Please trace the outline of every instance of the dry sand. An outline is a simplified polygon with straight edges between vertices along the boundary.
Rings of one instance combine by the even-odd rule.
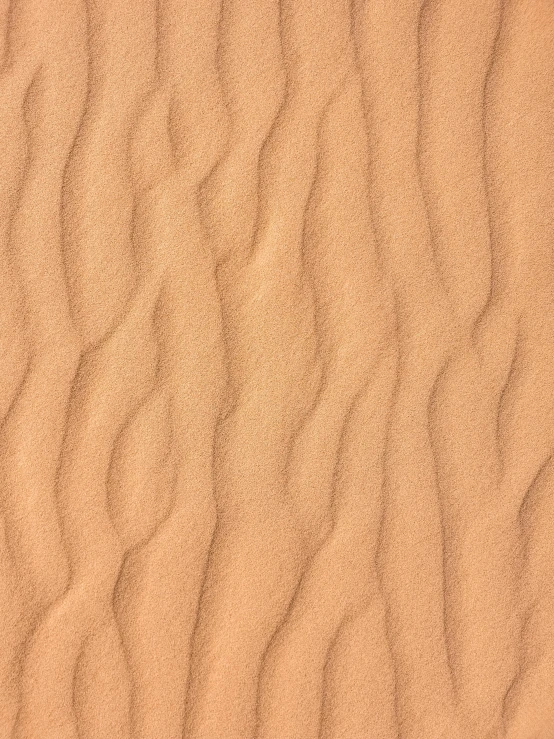
[[[554,5],[548,0],[1,0],[0,389],[0,739],[553,739],[554,735],[554,67]]]

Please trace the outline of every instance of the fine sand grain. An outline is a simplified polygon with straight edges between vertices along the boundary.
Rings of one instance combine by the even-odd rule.
[[[554,739],[554,5],[552,0],[0,0],[0,739]]]

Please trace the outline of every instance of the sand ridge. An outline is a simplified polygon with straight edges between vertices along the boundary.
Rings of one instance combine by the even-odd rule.
[[[554,140],[554,8],[548,0],[397,0],[1,0],[0,355],[0,739],[549,739],[554,736],[553,444],[554,416],[552,269]]]

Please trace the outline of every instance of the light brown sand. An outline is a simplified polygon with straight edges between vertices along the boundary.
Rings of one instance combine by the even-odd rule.
[[[545,0],[1,0],[0,192],[0,739],[554,739],[554,431],[554,3]]]

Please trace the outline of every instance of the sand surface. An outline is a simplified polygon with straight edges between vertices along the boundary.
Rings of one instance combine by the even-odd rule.
[[[543,0],[0,0],[0,739],[554,739],[554,3]]]

